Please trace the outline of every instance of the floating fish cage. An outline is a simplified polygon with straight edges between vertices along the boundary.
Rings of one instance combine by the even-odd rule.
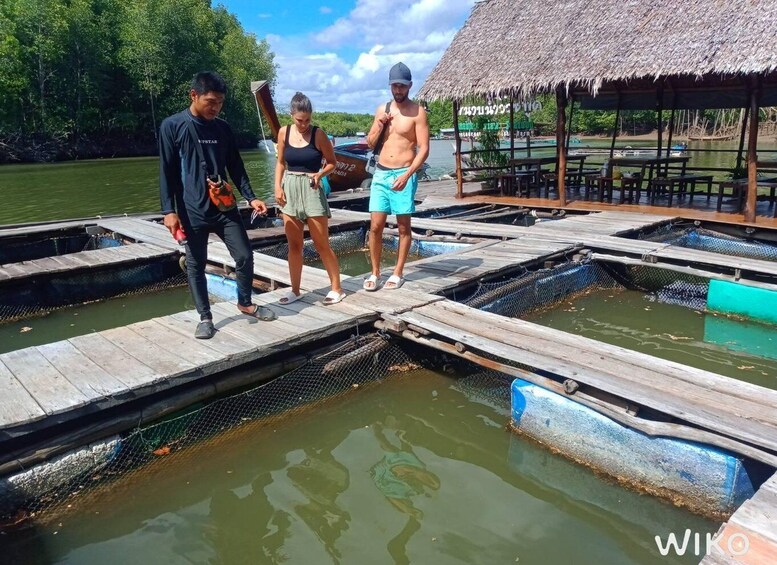
[[[469,221],[473,222],[495,224],[518,225],[527,227],[533,225],[539,221],[556,220],[562,219],[567,215],[566,211],[558,209],[542,209],[519,207],[515,207],[493,204],[475,204],[463,206],[456,206],[423,210],[414,213],[414,217],[434,219]]]
[[[38,233],[16,238],[5,238],[0,246],[0,262],[11,276],[7,278],[0,278],[0,324],[42,314],[61,308],[114,297],[151,292],[186,285],[186,278],[180,267],[178,253],[151,248],[140,244],[127,243],[113,234],[81,227],[64,231]]]
[[[367,228],[331,233],[329,241],[334,253],[339,256],[367,250],[369,233]],[[409,253],[417,258],[433,256],[461,249],[468,246],[468,243],[460,243],[442,238],[414,236],[411,245]],[[278,244],[254,249],[259,252],[278,258],[286,259],[288,255],[288,244],[284,242]],[[321,260],[311,238],[306,238],[303,245],[303,261],[308,263]],[[383,248],[390,251],[397,251],[399,243],[399,236],[383,233]]]
[[[257,386],[255,382],[267,379],[274,366],[266,362],[261,370],[238,371],[224,377],[223,390],[242,382],[242,390],[192,404],[162,419],[97,440],[39,463],[40,452],[34,451],[22,456],[6,453],[0,454],[0,532],[10,524],[60,519],[71,507],[78,507],[93,497],[113,496],[121,482],[153,477],[176,454],[209,456],[232,435],[246,433],[247,429],[276,426],[286,418],[294,418],[336,397],[354,393],[361,387],[373,385],[393,376],[420,368],[409,352],[400,346],[397,340],[379,334],[366,334],[301,355],[294,359],[285,358],[271,380]],[[185,405],[196,393],[190,390],[181,393],[181,398],[164,399],[166,406]],[[127,416],[115,415],[116,422],[129,421]],[[145,412],[141,409],[135,421],[141,421]],[[212,392],[213,383],[203,384]],[[510,386],[505,379],[503,387]]]
[[[728,226],[719,226],[703,224],[698,222],[690,224],[686,222],[679,223],[669,223],[647,231],[642,231],[637,234],[637,239],[703,251],[708,251],[728,255],[768,261],[777,261],[777,240],[761,238],[767,233],[762,234],[753,228]]]
[[[56,257],[79,252],[120,246],[122,243],[109,234],[99,233],[91,233],[83,227],[76,227],[59,230],[31,233],[18,236],[4,237],[0,246],[0,265],[28,261],[50,257]]]
[[[731,512],[752,495],[765,476],[765,465],[713,446],[675,438],[651,436],[624,425],[565,396],[519,378],[512,383],[512,412],[511,425],[514,430],[626,484],[658,494],[702,513],[724,515]],[[754,321],[761,333],[758,337],[749,334],[738,340],[749,344],[767,341],[769,345],[751,353],[768,359],[777,333],[777,291],[721,280],[712,280],[646,265],[626,265],[594,261],[571,262],[489,282],[481,282],[465,296],[455,297],[469,306],[504,316],[526,318],[540,312],[568,306],[575,297],[597,292],[612,293],[618,289],[639,289],[652,301],[684,307],[699,312],[713,312],[721,316],[711,316],[711,327],[705,326],[705,340],[732,347],[727,316]],[[521,367],[531,372],[533,367]]]

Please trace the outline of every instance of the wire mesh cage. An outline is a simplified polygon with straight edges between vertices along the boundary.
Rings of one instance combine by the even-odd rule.
[[[645,292],[657,301],[675,304],[698,310],[705,310],[708,287],[708,279],[650,266],[617,264],[598,261],[589,261],[582,263],[568,262],[552,268],[526,272],[508,279],[494,282],[480,282],[474,293],[461,302],[471,307],[510,317],[522,317],[539,310],[550,309],[578,294],[596,292],[600,290],[625,288]]]
[[[777,245],[770,245],[764,242],[754,241],[744,238],[717,232],[697,226],[681,226],[669,224],[652,231],[639,234],[639,239],[678,246],[691,249],[713,252],[728,255],[762,260],[777,261]]]
[[[420,368],[410,354],[384,334],[369,334],[353,337],[338,347],[273,380],[231,395],[195,405],[153,424],[102,440],[18,474],[0,479],[0,524],[20,524],[61,519],[62,514],[83,504],[92,497],[109,496],[121,489],[122,481],[152,480],[155,473],[163,473],[179,453],[189,458],[200,449],[206,457],[213,442],[222,442],[232,434],[241,434],[247,426],[271,426],[286,418],[293,418],[335,397],[356,393],[360,388]]]

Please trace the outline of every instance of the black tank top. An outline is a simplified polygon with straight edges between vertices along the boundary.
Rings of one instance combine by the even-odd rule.
[[[316,173],[321,169],[322,160],[323,156],[321,151],[315,147],[315,142],[317,126],[313,126],[311,130],[311,139],[308,145],[301,147],[293,147],[289,143],[291,125],[286,129],[284,156],[288,170],[293,172]]]

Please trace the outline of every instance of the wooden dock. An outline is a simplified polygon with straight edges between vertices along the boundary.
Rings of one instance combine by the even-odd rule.
[[[761,486],[757,493],[740,507],[720,529],[714,537],[710,553],[702,559],[701,565],[763,565],[777,563],[777,473]]]
[[[441,294],[482,280],[590,249],[647,264],[692,264],[710,269],[710,275],[723,271],[743,276],[777,276],[776,262],[752,260],[618,236],[669,222],[676,217],[608,210],[596,213],[542,221],[531,227],[476,222],[452,218],[413,218],[414,228],[455,238],[472,237],[487,239],[459,250],[409,263],[405,272],[406,283],[402,289],[369,293],[361,290],[362,277],[344,277],[343,284],[349,296],[340,304],[325,307],[320,300],[329,289],[328,277],[321,269],[303,268],[303,299],[288,306],[277,303],[282,291],[256,295],[255,301],[276,310],[279,319],[266,323],[238,313],[234,304],[220,303],[213,306],[217,336],[205,342],[192,337],[199,316],[191,311],[0,355],[0,442],[21,442],[30,434],[55,433],[61,426],[130,403],[293,348],[375,325],[416,341],[472,360],[473,356],[502,359],[497,368],[509,371],[511,362],[574,381],[598,395],[579,396],[618,421],[650,433],[680,437],[725,448],[777,466],[777,392],[519,320],[493,315],[444,299]],[[151,217],[98,218],[89,224],[117,234],[130,244],[104,252],[106,262],[128,260],[132,254],[165,255],[182,252],[164,227]],[[287,263],[256,251],[254,275],[273,287],[289,285]],[[66,268],[59,258],[0,267],[0,279],[19,278],[47,269]],[[344,228],[364,227],[369,220],[369,213],[333,209],[333,223]],[[209,263],[234,267],[225,245],[214,237],[208,248]],[[648,422],[633,413],[635,403],[675,418],[679,423]],[[278,229],[252,230],[253,240],[278,240]],[[462,204],[458,201],[431,196],[425,208]],[[93,265],[103,263],[71,255],[65,256]],[[767,490],[765,497],[772,512],[777,506]]]

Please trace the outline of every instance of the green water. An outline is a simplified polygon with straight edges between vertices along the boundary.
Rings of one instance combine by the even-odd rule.
[[[59,309],[44,316],[28,318],[15,322],[0,324],[0,353],[6,352],[63,340],[72,337],[100,331],[179,312],[195,309],[187,286],[136,295],[128,296]]]
[[[0,195],[5,203],[0,209],[0,225],[88,217],[102,215],[147,212],[151,213],[159,211],[158,182],[158,159],[154,157],[78,161],[48,164],[12,165],[0,165]],[[260,198],[271,200],[275,158],[265,151],[259,149],[242,153],[254,190]],[[449,140],[432,140],[428,160],[430,177],[435,178],[454,170],[453,145]],[[736,157],[735,153],[691,153],[690,167],[734,167]],[[724,142],[690,142],[689,149],[718,149],[737,150],[738,141]],[[609,148],[609,139],[591,140],[572,146],[572,150],[582,150],[586,147]],[[618,140],[617,147],[629,146],[636,147],[655,146],[655,142],[631,142]],[[777,143],[759,143],[759,150],[777,150]],[[554,148],[533,149],[532,155],[553,154]],[[589,158],[594,165],[601,162],[600,155]],[[724,178],[724,173],[716,173],[720,178]],[[763,153],[764,158],[775,155]],[[469,149],[465,142],[463,150]]]
[[[300,415],[267,425],[250,426],[189,452],[174,453],[118,481],[110,493],[86,500],[71,499],[72,512],[27,530],[0,536],[1,554],[14,563],[163,563],[342,563],[497,564],[601,563],[606,564],[698,563],[699,556],[660,557],[653,538],[690,529],[703,537],[719,526],[653,498],[633,493],[601,480],[587,470],[517,438],[505,430],[509,412],[509,379],[495,396],[493,384],[418,371],[361,388]]]
[[[5,203],[0,209],[0,225],[90,217],[101,215],[132,213],[154,213],[159,211],[159,198],[158,189],[159,165],[156,157],[76,161],[46,164],[0,165],[0,195]],[[243,151],[242,156],[255,193],[262,199],[272,200],[275,157],[263,150]],[[430,175],[435,178],[454,169],[453,148],[449,141],[433,141],[429,159]]]
[[[655,302],[642,292],[626,290],[602,290],[561,304],[553,309],[529,316],[527,320],[560,330],[709,371],[777,390],[777,326],[749,323],[692,310],[681,306]]]

